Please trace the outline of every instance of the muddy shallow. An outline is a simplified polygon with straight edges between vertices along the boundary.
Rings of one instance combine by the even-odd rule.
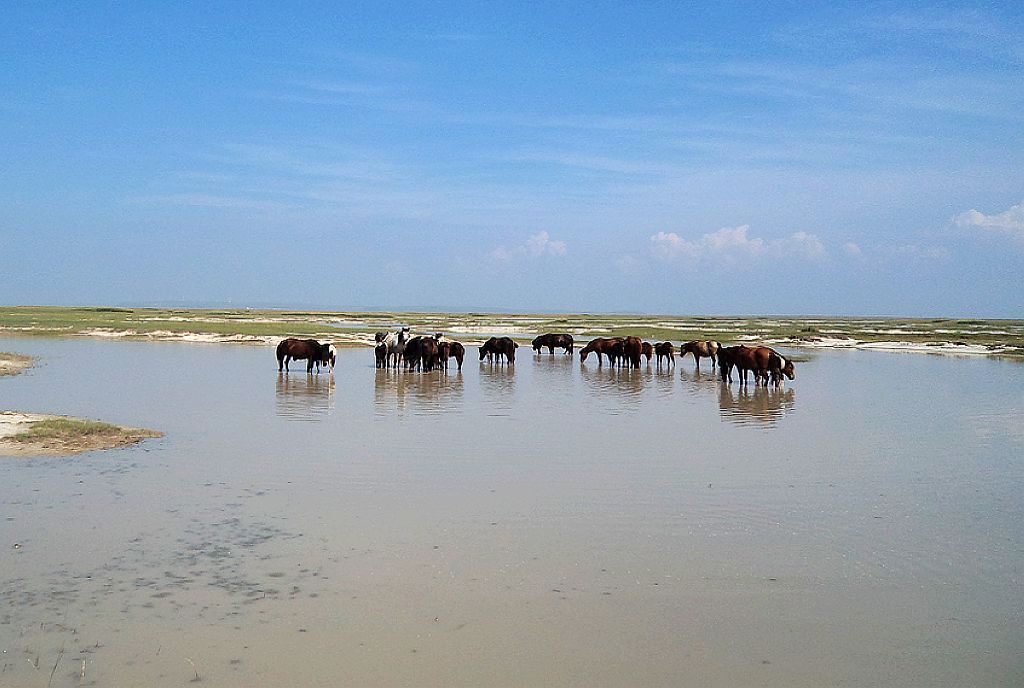
[[[184,685],[198,677],[209,685],[393,685],[1016,686],[1023,682],[1024,556],[1024,365],[1007,361],[868,352],[824,352],[797,367],[798,379],[781,392],[724,387],[686,361],[670,373],[613,371],[520,349],[515,372],[479,364],[472,349],[461,376],[375,371],[370,350],[341,351],[334,379],[278,374],[271,347],[19,339],[0,342],[0,348],[38,356],[36,367],[0,382],[0,407],[90,417],[168,433],[135,448],[66,458],[0,461],[0,685],[45,685],[53,668],[53,686]]]

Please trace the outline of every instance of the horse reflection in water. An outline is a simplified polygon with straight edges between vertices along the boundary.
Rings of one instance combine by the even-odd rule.
[[[335,384],[333,376],[295,375],[279,372],[276,387],[276,410],[278,416],[294,420],[317,420],[333,412]]]
[[[461,405],[464,385],[462,371],[453,374],[441,375],[436,374],[412,375],[407,374],[399,368],[383,368],[376,370],[374,389],[375,412],[379,415],[390,415],[395,409],[404,410],[411,405],[414,412],[421,414],[441,414]]]
[[[644,370],[636,368],[624,367],[607,367],[592,368],[581,364],[580,369],[581,377],[587,387],[599,396],[610,396],[614,398],[614,402],[608,409],[615,409],[621,404],[632,406],[638,405],[644,392],[648,382],[654,378],[654,373],[648,369]]]
[[[740,387],[735,393],[729,385],[723,383],[719,385],[719,407],[722,418],[741,424],[752,424],[770,426],[774,425],[793,409],[795,404],[795,390],[778,387]]]

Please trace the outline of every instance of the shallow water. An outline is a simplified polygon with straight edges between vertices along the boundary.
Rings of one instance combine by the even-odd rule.
[[[616,371],[521,349],[514,369],[478,363],[472,347],[461,374],[377,372],[370,350],[341,351],[335,376],[278,375],[272,348],[74,340],[0,339],[0,349],[39,356],[39,366],[0,383],[0,408],[70,414],[162,430],[167,436],[134,448],[64,459],[0,460],[0,685],[57,686],[179,685],[198,678],[211,685],[1017,686],[1024,683],[1024,586],[1024,366],[1008,361],[854,351],[817,353],[785,390],[739,389],[693,371],[692,358],[670,370]]]

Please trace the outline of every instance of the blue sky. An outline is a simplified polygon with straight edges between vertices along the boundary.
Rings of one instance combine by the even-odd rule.
[[[4,8],[0,33],[0,304],[220,304],[428,310],[480,309],[693,314],[799,314],[1024,317],[1024,4],[724,3],[718,8],[669,3],[306,3],[250,9],[240,3],[16,3]]]

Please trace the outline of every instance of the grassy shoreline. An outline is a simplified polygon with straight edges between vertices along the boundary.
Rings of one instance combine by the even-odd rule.
[[[277,310],[149,308],[0,307],[0,336],[59,337],[83,336],[128,339],[222,343],[270,343],[286,336],[308,337],[333,341],[339,345],[361,346],[372,342],[374,332],[406,324],[419,333],[443,332],[471,344],[493,335],[507,335],[524,342],[541,332],[564,331],[584,340],[598,336],[636,335],[651,341],[670,340],[713,339],[724,342],[760,342],[785,346],[816,348],[883,348],[1024,357],[1024,320],[781,317],[700,317],[641,315],[348,312]]]
[[[91,451],[132,446],[146,439],[162,437],[163,433],[147,429],[123,427],[98,421],[45,414],[30,414],[4,410],[0,415],[0,456],[24,457],[47,456],[65,456]]]

